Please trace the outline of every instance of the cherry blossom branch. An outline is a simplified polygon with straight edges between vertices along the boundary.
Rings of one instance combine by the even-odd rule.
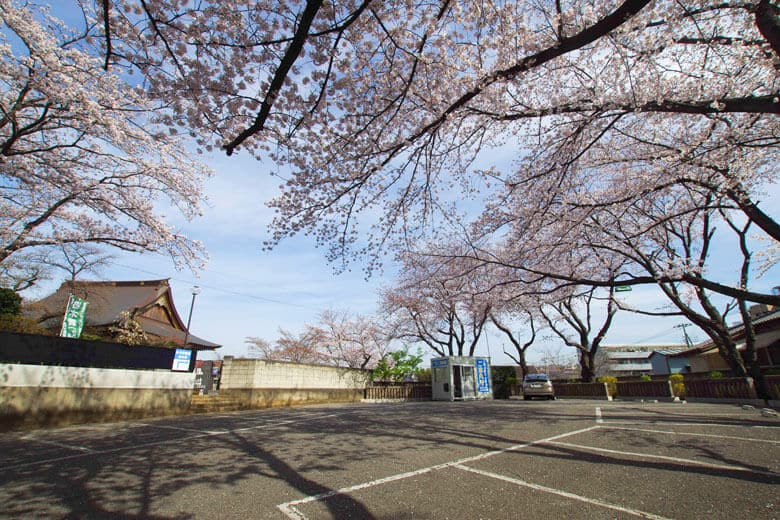
[[[286,79],[287,75],[299,56],[307,39],[310,28],[324,0],[307,0],[305,9],[301,15],[294,37],[281,60],[275,72],[261,104],[261,108],[253,124],[240,133],[232,140],[223,146],[228,156],[232,155],[235,149],[248,138],[263,130],[265,123]]]
[[[106,45],[104,66],[104,70],[108,71],[110,66],[110,60],[113,52],[112,49],[112,41],[110,19],[110,4],[111,0],[102,0],[104,31]]]

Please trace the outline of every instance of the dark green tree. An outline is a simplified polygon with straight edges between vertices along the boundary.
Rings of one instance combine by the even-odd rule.
[[[14,290],[6,288],[0,288],[0,315],[19,315],[21,311],[21,303],[22,299]]]

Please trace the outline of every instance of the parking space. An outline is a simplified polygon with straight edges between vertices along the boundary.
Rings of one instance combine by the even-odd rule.
[[[731,405],[562,401],[550,402],[494,401],[477,402],[337,405],[251,411],[10,433],[0,440],[0,503],[5,504],[0,516],[11,518],[27,517],[238,518],[320,519],[329,518],[516,518],[520,517],[633,518],[741,517],[768,518],[780,517],[780,421]]]

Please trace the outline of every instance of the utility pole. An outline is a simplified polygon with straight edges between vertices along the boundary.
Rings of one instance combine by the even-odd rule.
[[[189,338],[190,332],[190,328],[193,310],[196,296],[200,293],[200,289],[197,285],[192,287],[191,291],[192,297],[187,324],[187,327],[185,333],[184,341],[182,346],[186,349],[187,342]]]
[[[684,323],[682,324],[676,325],[675,328],[679,328],[683,330],[683,331],[685,342],[688,348],[692,348],[692,342],[687,332],[687,328],[691,326],[693,324],[689,323]]]

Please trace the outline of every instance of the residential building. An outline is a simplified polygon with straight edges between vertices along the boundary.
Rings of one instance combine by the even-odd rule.
[[[609,375],[619,377],[628,377],[654,374],[653,353],[658,352],[674,353],[686,350],[688,346],[684,344],[655,344],[649,345],[622,344],[618,345],[601,345],[596,357],[596,373],[600,376]]]
[[[757,305],[750,308],[751,321],[755,336],[755,345],[760,366],[764,369],[771,369],[780,367],[780,310],[761,305]],[[714,371],[728,372],[731,368],[710,339],[684,351],[673,353],[668,355],[669,366],[685,364],[689,367],[688,373],[706,373]],[[730,329],[732,337],[738,343],[737,347],[740,352],[745,352],[745,328],[743,324],[738,324]]]

